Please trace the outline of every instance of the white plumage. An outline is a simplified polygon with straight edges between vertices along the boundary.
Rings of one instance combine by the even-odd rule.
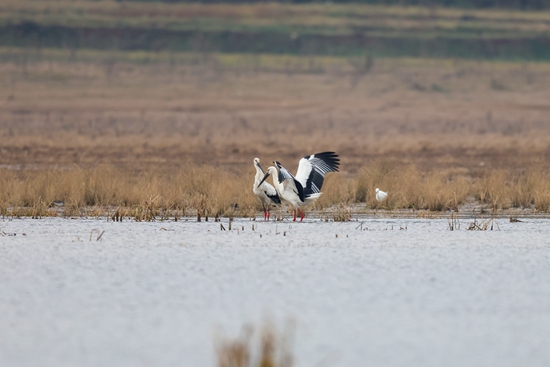
[[[259,158],[254,158],[253,162],[256,170],[255,179],[253,189],[254,194],[258,197],[262,205],[264,216],[264,220],[270,220],[270,212],[271,206],[280,205],[281,201],[275,189],[272,185],[267,182],[263,182],[262,179],[265,174],[261,165]]]
[[[270,166],[267,171],[260,184],[264,182],[269,175],[273,175],[273,183],[280,197],[291,204],[294,209],[294,214],[293,221],[296,221],[297,211],[303,221],[304,215],[300,208],[301,206],[311,204],[321,196],[321,188],[323,184],[325,175],[330,172],[338,172],[340,161],[337,154],[333,152],[323,152],[304,157],[300,160],[296,176],[294,176],[277,161],[273,162],[276,166]]]
[[[376,200],[380,202],[386,199],[388,194],[385,192],[378,189],[380,188],[376,188]]]

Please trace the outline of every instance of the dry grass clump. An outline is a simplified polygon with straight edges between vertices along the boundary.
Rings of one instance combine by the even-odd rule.
[[[322,210],[320,214],[321,220],[328,222],[332,221],[337,222],[347,222],[353,220],[353,208],[342,203],[341,203],[337,205],[332,205],[332,206]]]
[[[455,177],[439,172],[432,172],[425,177],[423,188],[421,192],[424,208],[434,211],[439,211],[449,209],[458,210],[459,205],[464,204],[469,194],[468,185],[469,187],[469,182],[467,178],[462,176]]]
[[[365,167],[358,174],[355,197],[358,202],[366,202],[368,208],[397,209],[426,209],[434,211],[439,211],[449,209],[455,209],[466,201],[468,194],[468,188],[467,179],[462,176],[456,176],[442,172],[434,172],[422,173],[417,167],[400,165],[395,162],[382,161]],[[390,193],[387,199],[382,202],[376,201],[375,194],[376,187]]]
[[[2,171],[3,182],[2,201],[8,201],[11,205],[20,206],[30,206],[38,199],[48,204],[59,201],[78,208],[89,206],[107,206],[120,205],[137,201],[138,197],[132,197],[132,193],[123,186],[125,178],[122,173],[109,166],[102,166],[92,169],[82,169],[77,167],[67,170],[25,171],[21,172],[6,170]]]
[[[474,230],[484,231],[489,230],[493,230],[496,224],[497,231],[501,229],[496,221],[495,218],[481,219],[478,223],[477,218],[473,220],[466,229],[471,231]]]
[[[367,207],[387,209],[407,208],[414,209],[419,209],[423,207],[420,193],[422,178],[421,172],[414,166],[403,166],[393,162],[382,161],[369,167],[365,167],[360,175],[359,181],[363,187],[368,187],[368,191],[366,198]],[[376,201],[375,188],[391,193],[385,201],[381,202]]]
[[[550,174],[542,168],[536,167],[528,170],[518,181],[513,192],[512,206],[517,207],[526,207],[533,205],[538,210],[544,212],[550,212]]]
[[[350,179],[344,175],[339,173],[332,173],[326,176],[322,189],[322,194],[318,201],[315,204],[314,208],[316,209],[323,210],[331,207],[335,205],[335,203],[342,204],[349,204],[355,202],[355,189],[353,180]]]
[[[294,359],[290,344],[292,335],[290,331],[282,332],[278,331],[272,324],[266,323],[256,335],[252,327],[248,326],[243,328],[240,336],[234,339],[229,339],[223,338],[217,342],[216,350],[218,357],[218,367],[292,367],[294,364]]]
[[[81,168],[19,171],[0,169],[0,214],[7,216],[108,216],[116,220],[131,218],[137,221],[195,216],[200,220],[217,219],[221,217],[255,217],[261,208],[260,203],[252,192],[253,172],[252,167],[236,172],[209,166],[188,165],[176,170],[158,168],[140,172],[103,165],[91,169]],[[519,173],[506,170],[489,170],[479,177],[471,177],[459,170],[433,171],[423,172],[413,165],[405,165],[387,161],[380,161],[364,166],[354,178],[340,172],[328,175],[319,200],[311,209],[320,211],[322,217],[328,220],[343,221],[352,220],[352,212],[360,210],[357,204],[365,203],[363,208],[393,210],[404,209],[438,211],[457,210],[466,202],[474,200],[494,210],[513,208],[527,208],[550,213],[550,174],[545,168],[535,167]],[[389,193],[387,199],[381,202],[375,200],[375,191],[377,187]],[[281,213],[289,206],[283,206]]]
[[[534,167],[528,169],[520,174],[514,175],[510,172],[505,170],[496,170],[488,172],[479,179],[476,186],[475,198],[481,202],[487,204],[494,210],[511,208],[512,207],[521,207],[525,208],[534,207],[537,211],[546,212],[550,211],[550,185],[549,181],[550,177],[548,172],[542,168],[538,167]]]
[[[197,167],[191,166],[176,173],[166,172],[160,170],[141,173],[135,173],[124,170],[118,170],[111,166],[102,166],[92,169],[75,168],[68,170],[28,171],[20,172],[5,170],[1,171],[0,210],[3,215],[32,216],[57,215],[88,215],[92,212],[107,214],[111,212],[112,216],[123,217],[129,216],[137,220],[150,220],[161,217],[189,215],[195,210],[203,217],[214,217],[253,214],[258,206],[256,198],[251,194],[249,177],[236,175],[209,167]]]
[[[508,172],[504,170],[496,170],[488,173],[479,179],[477,191],[475,198],[483,203],[489,204],[492,209],[506,209],[511,207],[512,203],[512,192],[511,179]]]

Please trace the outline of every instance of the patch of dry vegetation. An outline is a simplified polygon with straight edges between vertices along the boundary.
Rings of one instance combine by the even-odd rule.
[[[550,110],[550,65],[531,63],[491,63],[450,60],[375,59],[367,71],[356,68],[366,60],[307,56],[124,52],[79,50],[75,55],[63,50],[0,49],[0,119],[0,209],[4,215],[116,215],[140,220],[187,215],[214,218],[222,216],[254,216],[260,205],[250,191],[253,179],[252,158],[260,157],[265,166],[277,159],[293,173],[301,156],[325,150],[334,150],[342,156],[341,174],[328,175],[321,198],[314,207],[331,220],[349,220],[349,207],[370,209],[455,210],[472,199],[491,209],[529,207],[549,212],[550,128],[547,117]],[[373,196],[376,186],[390,193],[387,200],[379,204]],[[506,89],[495,87],[495,79]]]
[[[250,194],[251,182],[243,177],[209,167],[200,168],[191,166],[174,174],[158,171],[137,174],[127,171],[117,170],[110,166],[102,166],[92,169],[75,168],[68,170],[24,171],[2,170],[0,178],[0,210],[2,215],[25,216],[34,216],[61,215],[65,216],[102,215],[128,217],[138,220],[148,220],[199,214],[203,217],[240,216],[253,215],[256,206],[256,198]]]
[[[505,209],[513,207],[528,207],[532,205],[540,211],[548,212],[550,208],[549,196],[550,192],[549,173],[539,167],[534,168],[530,168],[522,175],[515,177],[508,171],[502,170],[497,170],[490,173],[485,176],[478,182],[475,197],[482,202],[489,204],[491,208],[498,209]]]
[[[250,326],[245,326],[242,331],[239,337],[232,339],[224,337],[219,337],[216,344],[216,349],[218,360],[217,367],[292,367],[294,364],[294,356],[292,352],[292,331],[288,329],[288,324],[286,330],[279,331],[270,323],[265,323],[260,329],[256,331]]]
[[[261,212],[260,203],[251,191],[254,174],[252,168],[236,173],[220,168],[189,166],[175,172],[161,170],[142,172],[115,169],[111,166],[101,166],[93,169],[74,168],[69,170],[27,171],[0,170],[0,213],[5,216],[107,216],[118,219],[148,220],[194,216],[205,219],[236,216],[254,218]],[[323,189],[324,194],[311,210],[318,210],[322,217],[328,220],[343,221],[350,220],[354,213],[376,209],[397,210],[401,209],[439,211],[453,210],[458,211],[467,202],[475,199],[488,209],[496,210],[514,208],[527,208],[542,212],[550,212],[550,173],[543,168],[532,168],[521,174],[513,174],[509,171],[495,170],[476,178],[469,177],[459,174],[434,171],[424,172],[413,166],[381,161],[363,167],[357,176],[351,177],[344,174],[329,174]],[[389,192],[387,200],[378,203],[373,196],[377,186]]]
[[[471,179],[461,174],[442,171],[421,172],[416,166],[404,166],[393,162],[383,162],[365,167],[358,174],[355,197],[357,201],[364,201],[373,208],[394,209],[427,209],[433,211],[440,211],[450,209],[457,210],[459,205],[463,205],[471,194],[469,187]],[[392,193],[386,200],[380,203],[375,200],[375,190],[376,186]]]
[[[367,71],[360,69],[363,59],[306,56],[125,52],[80,50],[72,57],[70,51],[1,49],[0,81],[5,87],[0,90],[0,166],[18,169],[38,169],[70,167],[75,164],[87,168],[107,163],[122,168],[148,170],[161,166],[177,170],[188,164],[222,166],[243,170],[254,156],[280,160],[288,168],[303,155],[322,150],[335,150],[344,158],[342,169],[354,175],[368,161],[384,159],[415,165],[423,170],[465,169],[472,177],[493,169],[520,170],[535,164],[547,165],[550,160],[550,128],[548,124],[550,68],[547,64],[486,63],[457,60],[376,59]],[[507,89],[495,88],[493,81],[498,80]]]

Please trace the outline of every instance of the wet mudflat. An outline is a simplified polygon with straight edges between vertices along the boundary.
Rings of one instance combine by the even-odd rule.
[[[449,232],[447,219],[365,219],[361,228],[359,222],[328,223],[310,219],[304,223],[269,223],[234,220],[231,231],[222,231],[219,223],[186,221],[146,223],[56,218],[36,220],[0,220],[0,366],[216,366],[214,337],[221,329],[226,336],[236,336],[244,323],[260,325],[266,317],[281,326],[287,318],[295,319],[294,348],[297,366],[548,366],[550,360],[550,220],[525,218],[520,224],[498,219],[493,231],[466,231],[468,220],[461,220],[461,230]]]

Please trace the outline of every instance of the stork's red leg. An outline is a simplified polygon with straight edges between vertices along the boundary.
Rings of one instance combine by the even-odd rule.
[[[302,221],[305,216],[301,210],[299,209],[298,208],[299,215],[300,213],[300,219],[301,217],[300,221]]]
[[[296,213],[296,209],[294,209],[293,214],[293,221],[296,221],[296,217],[297,217]]]

